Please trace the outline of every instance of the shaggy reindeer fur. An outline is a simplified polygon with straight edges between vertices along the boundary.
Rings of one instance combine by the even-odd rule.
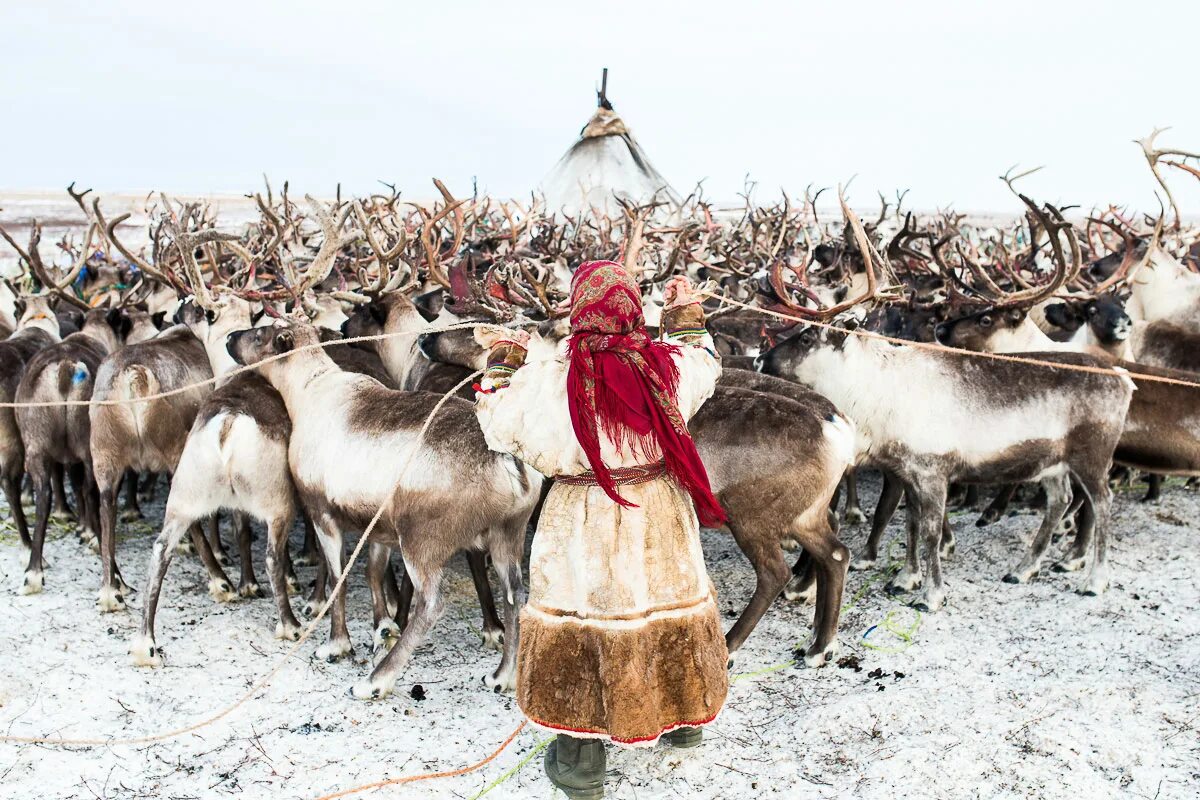
[[[55,465],[67,465],[86,541],[94,542],[100,526],[90,445],[90,422],[87,406],[51,405],[16,409],[16,417],[25,451],[26,469],[32,481],[36,503],[36,518],[30,557],[23,592],[40,592],[43,584],[42,553],[51,504],[52,474]],[[102,359],[119,347],[129,328],[129,320],[117,311],[95,310],[87,314],[81,330],[40,350],[27,364],[16,392],[16,401],[23,403],[52,403],[67,400],[86,400],[92,397],[95,376]],[[105,571],[112,571],[115,581],[121,580],[114,564],[105,564]]]
[[[294,353],[285,359],[261,365],[261,372],[282,395],[293,423],[288,458],[303,506],[311,513],[333,576],[343,569],[342,536],[345,531],[365,530],[379,507],[385,510],[371,535],[373,542],[390,545],[398,540],[405,567],[415,589],[415,612],[395,646],[385,655],[368,680],[353,687],[354,696],[369,700],[389,694],[400,672],[443,611],[439,582],[446,562],[456,551],[483,545],[491,554],[501,581],[505,623],[504,655],[489,684],[510,689],[514,681],[518,613],[524,594],[520,565],[526,527],[541,485],[541,477],[511,458],[488,450],[470,403],[451,397],[433,419],[425,439],[414,439],[441,398],[430,393],[391,391],[368,377],[343,372],[320,350],[295,351],[319,341],[318,331],[306,325],[245,330],[229,337],[228,350],[240,363],[256,363],[275,354]],[[352,652],[345,620],[345,585],[335,596],[331,617],[331,640],[318,654],[333,661]]]
[[[1107,532],[1111,493],[1106,478],[1134,386],[1128,379],[979,359],[896,346],[835,331],[808,327],[759,357],[762,371],[804,382],[834,401],[858,426],[858,459],[894,473],[909,496],[909,544],[905,567],[893,580],[894,589],[914,589],[922,584],[921,565],[917,562],[918,536],[924,541],[925,586],[913,605],[930,611],[940,608],[945,598],[939,549],[948,483],[1006,483],[1042,480],[1048,495],[1047,512],[1029,552],[1011,575],[1020,582],[1036,575],[1052,534],[1070,501],[1069,482],[1074,479],[1092,510],[1084,525],[1095,530],[1094,556],[1080,591],[1094,595],[1107,588]],[[1102,365],[1091,357],[1069,353],[1034,353],[1030,357],[1070,364]],[[1062,567],[1080,568],[1087,553],[1076,553]]]

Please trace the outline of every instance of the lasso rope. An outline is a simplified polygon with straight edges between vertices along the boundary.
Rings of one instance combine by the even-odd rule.
[[[333,800],[361,792],[393,785],[404,784],[434,779],[459,776],[480,769],[492,761],[511,744],[516,737],[528,724],[524,719],[513,732],[488,756],[476,763],[456,770],[428,773],[383,780],[361,785],[320,796],[315,800]],[[531,755],[493,785],[497,785],[525,764],[534,755]],[[490,786],[474,797],[480,797],[494,786]]]
[[[218,722],[243,705],[267,685],[311,635],[332,604],[334,598],[345,583],[356,560],[367,543],[370,535],[390,502],[390,498],[384,500],[364,530],[346,565],[318,613],[305,627],[300,637],[276,663],[237,700],[213,714],[187,726],[159,733],[123,739],[103,738],[60,738],[0,735],[0,743],[76,746],[112,746],[145,744],[186,735]],[[418,443],[423,439],[436,415],[451,396],[482,372],[478,370],[469,375],[444,394],[428,415],[416,438]],[[425,332],[437,332],[478,326],[478,323],[457,323],[452,325],[431,327]],[[415,445],[407,456],[397,478],[397,485],[404,478],[418,449]],[[299,348],[292,353],[347,341],[347,339]],[[265,363],[292,354],[287,353],[258,363]],[[386,336],[355,337],[361,339],[378,339]]]

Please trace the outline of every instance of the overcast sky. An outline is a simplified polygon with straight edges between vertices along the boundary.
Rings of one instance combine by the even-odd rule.
[[[1196,97],[1200,3],[1025,0],[789,3],[485,2],[388,3],[237,0],[77,3],[4,1],[0,16],[0,70],[4,104],[0,189],[61,188],[72,180],[106,191],[158,188],[178,192],[246,192],[260,187],[262,172],[302,190],[328,194],[339,180],[348,191],[370,191],[379,179],[396,183],[411,197],[431,195],[430,176],[439,176],[459,195],[468,193],[475,175],[481,190],[501,195],[527,194],[572,142],[592,111],[601,67],[610,67],[610,98],[661,173],[685,195],[700,178],[713,199],[735,199],[747,173],[758,183],[759,197],[854,179],[852,199],[875,203],[875,190],[911,189],[909,204],[928,209],[952,204],[960,210],[1012,210],[1015,204],[996,177],[1013,163],[1047,168],[1024,185],[1037,199],[1086,204],[1116,202],[1154,208],[1150,175],[1132,139],[1171,124],[1161,143],[1200,151],[1200,101]],[[1200,183],[1180,173],[1173,177],[1186,213],[1200,213]]]

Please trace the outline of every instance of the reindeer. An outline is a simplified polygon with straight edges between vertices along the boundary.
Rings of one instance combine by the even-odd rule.
[[[85,543],[94,543],[100,527],[90,444],[90,424],[87,406],[61,405],[62,401],[86,401],[92,397],[96,373],[103,358],[118,349],[129,330],[129,320],[118,310],[97,309],[88,312],[81,330],[40,350],[27,364],[16,391],[16,402],[45,405],[16,408],[16,417],[25,451],[25,464],[32,481],[36,505],[31,555],[22,591],[35,594],[43,588],[42,556],[46,527],[50,513],[52,472],[55,465],[66,465],[76,500]]]
[[[922,586],[921,565],[917,562],[918,538],[924,542],[925,584],[913,603],[919,610],[938,610],[945,601],[939,550],[948,482],[978,483],[1042,481],[1048,496],[1046,514],[1028,554],[1008,576],[1021,583],[1036,575],[1052,533],[1070,502],[1070,482],[1075,481],[1089,510],[1078,541],[1091,543],[1092,527],[1095,531],[1090,569],[1079,590],[1096,595],[1108,586],[1107,531],[1111,492],[1106,479],[1134,386],[1127,378],[985,360],[964,363],[962,356],[891,344],[853,335],[855,322],[847,321],[831,329],[807,326],[760,357],[761,371],[806,383],[836,403],[858,426],[858,460],[885,468],[900,480],[909,499],[909,543],[905,567],[893,579],[892,588],[908,591]],[[1060,282],[1070,271],[1057,236],[1070,228],[1055,210],[1042,211],[1025,199],[1050,234]],[[1069,365],[1104,366],[1092,357],[1067,353],[1036,353],[1032,357]],[[1078,553],[1062,565],[1065,570],[1081,567],[1086,553]],[[837,307],[823,312],[808,312],[806,316],[829,319],[846,309]],[[849,305],[872,299],[874,285]],[[867,253],[866,238],[857,232]]]
[[[25,299],[18,299],[14,308],[17,317],[15,333],[0,342],[0,402],[10,403],[14,400],[22,376],[29,361],[41,350],[59,341],[59,327],[46,296],[35,296]],[[21,501],[21,482],[25,473],[25,449],[14,408],[0,408],[0,482],[22,545],[31,552],[33,547]],[[31,565],[37,567],[36,577],[28,577],[22,587],[23,594],[35,591],[41,586],[40,575],[44,565],[40,562]]]
[[[427,393],[388,390],[370,378],[339,371],[327,354],[311,347],[320,343],[317,330],[303,323],[238,332],[229,337],[228,350],[239,363],[257,363],[279,354],[283,359],[263,363],[259,370],[281,394],[293,423],[288,458],[302,503],[312,516],[332,575],[342,571],[342,535],[347,530],[365,530],[377,509],[384,511],[371,533],[372,541],[390,545],[398,541],[405,568],[415,587],[415,613],[393,648],[382,658],[369,679],[353,686],[352,694],[361,699],[378,699],[388,695],[410,656],[442,613],[439,581],[447,559],[457,551],[482,544],[491,554],[501,581],[505,623],[504,652],[499,668],[486,679],[490,686],[508,689],[514,684],[518,610],[525,594],[519,566],[527,523],[539,494],[542,477],[515,460],[488,450],[469,403],[449,397],[420,442],[415,438],[441,398]],[[331,617],[331,641],[318,650],[318,656],[334,661],[352,652],[345,620],[345,585],[336,594]]]

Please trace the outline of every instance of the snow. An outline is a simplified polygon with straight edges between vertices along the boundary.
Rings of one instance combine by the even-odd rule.
[[[916,614],[883,593],[878,573],[851,573],[845,601],[868,588],[841,619],[842,666],[778,669],[734,680],[726,709],[698,749],[609,750],[609,798],[856,797],[1194,798],[1200,794],[1200,555],[1196,539],[1197,496],[1172,480],[1157,505],[1142,505],[1136,492],[1121,492],[1114,506],[1113,585],[1102,598],[1084,598],[1071,592],[1078,576],[1044,574],[1029,585],[1005,585],[998,580],[1019,557],[1038,519],[1026,512],[979,530],[971,513],[954,516],[958,553],[945,564],[950,601],[943,611],[923,617],[910,646],[877,628],[865,647],[861,635],[893,610],[893,628],[907,628]],[[480,680],[499,658],[479,645],[479,614],[465,563],[457,558],[445,581],[447,612],[388,700],[370,705],[347,697],[346,689],[369,669],[370,613],[360,565],[354,575],[350,610],[355,652],[352,663],[326,664],[312,655],[328,633],[325,621],[260,694],[228,717],[195,733],[153,744],[89,747],[0,744],[0,785],[10,798],[106,798],[313,797],[390,777],[461,768],[490,754],[521,721],[513,698],[488,692]],[[56,737],[131,737],[183,726],[232,703],[277,662],[288,646],[272,637],[274,617],[270,598],[217,606],[207,597],[205,572],[193,556],[176,556],[159,610],[158,642],[167,651],[164,669],[132,667],[126,649],[139,623],[141,594],[132,595],[133,612],[101,616],[94,605],[99,579],[98,560],[68,533],[48,542],[45,593],[18,597],[24,561],[15,534],[3,533],[0,547],[0,734]],[[812,609],[779,599],[739,654],[736,675],[778,666],[807,635]],[[471,774],[366,793],[370,797],[470,798],[519,763],[546,735],[527,729],[493,762]],[[741,609],[753,586],[753,573],[727,533],[704,532],[705,554],[725,612]],[[124,523],[118,556],[127,581],[141,588],[154,531],[148,523]],[[552,797],[538,757],[488,794],[488,798]],[[867,528],[843,529],[849,547],[862,546]],[[863,499],[873,503],[879,481],[862,480]],[[151,518],[161,519],[162,489]],[[262,580],[261,532],[255,545]]]

